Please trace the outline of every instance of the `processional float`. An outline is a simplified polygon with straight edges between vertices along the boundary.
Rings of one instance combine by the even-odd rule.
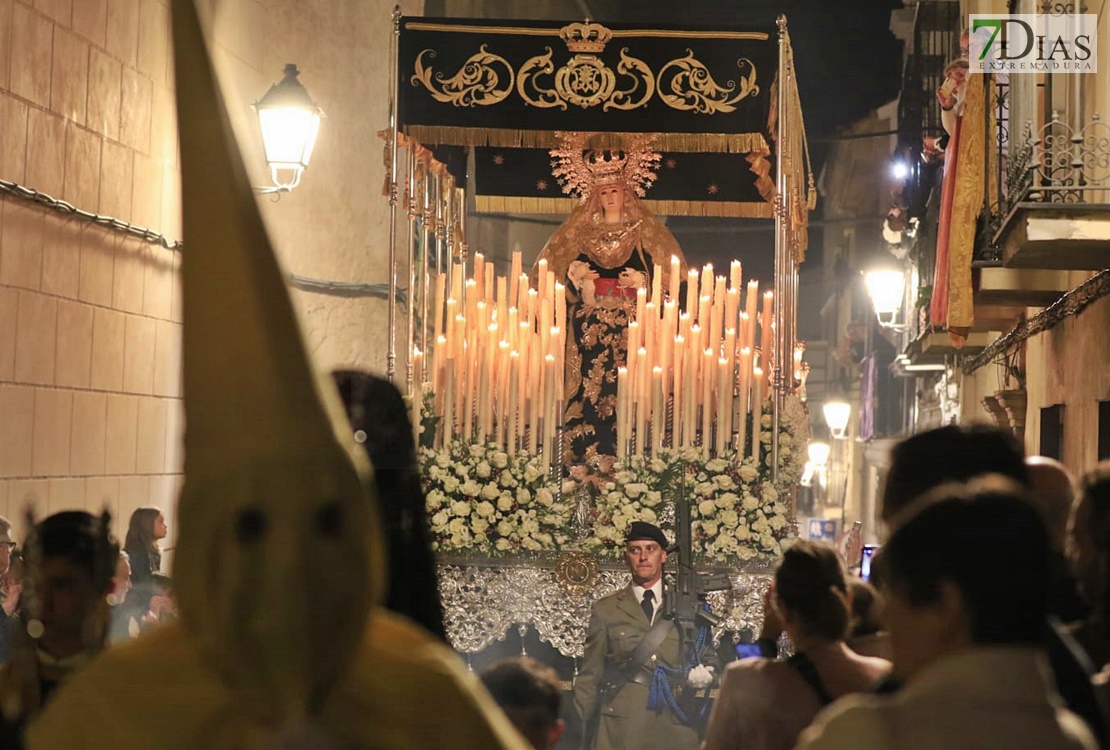
[[[736,573],[729,626],[757,626],[760,590],[783,538],[792,534],[791,486],[799,477],[808,421],[798,397],[802,345],[796,341],[797,267],[806,250],[808,213],[816,199],[785,16],[772,28],[640,28],[619,24],[520,22],[393,16],[391,101],[387,151],[391,267],[387,375],[397,381],[396,348],[403,341],[403,370],[422,454],[452,640],[461,651],[478,652],[514,626],[533,625],[543,640],[568,656],[580,655],[591,600],[624,584],[625,575],[605,557],[619,546],[621,526],[638,518],[673,525],[672,490],[678,480],[691,494],[698,557]],[[621,149],[630,138],[647,138],[661,155],[658,180],[643,202],[658,215],[729,216],[771,219],[775,225],[775,290],[760,295],[757,282],[744,283],[738,261],[725,277],[709,267],[689,270],[683,299],[672,271],[669,284],[639,290],[617,410],[618,462],[585,500],[584,485],[565,476],[562,454],[565,288],[542,266],[530,279],[519,254],[482,246],[472,255],[465,231],[466,207],[489,213],[569,213],[574,203],[559,193],[549,154],[569,133],[584,134],[588,149]],[[406,320],[398,325],[399,275],[405,275]],[[469,171],[475,195],[464,193]]]

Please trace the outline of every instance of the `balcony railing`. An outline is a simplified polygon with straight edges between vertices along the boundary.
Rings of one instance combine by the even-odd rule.
[[[1034,133],[1032,123],[1026,123],[1022,137],[1007,171],[1006,190],[1007,209],[1011,209],[1021,203],[1079,204],[1110,204],[1110,126],[1095,113],[1089,121],[1074,126],[1062,121],[1060,112],[1054,111],[1049,122]]]

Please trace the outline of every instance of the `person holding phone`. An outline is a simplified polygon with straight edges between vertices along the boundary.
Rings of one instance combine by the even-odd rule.
[[[798,736],[824,706],[846,694],[867,691],[891,669],[889,661],[861,656],[850,650],[845,641],[851,624],[847,580],[837,549],[829,545],[811,541],[799,541],[785,552],[766,600],[795,646],[796,654],[784,662],[763,658],[746,658],[731,664],[725,669],[717,700],[709,722],[704,750],[741,747],[747,750],[787,750],[793,748]]]

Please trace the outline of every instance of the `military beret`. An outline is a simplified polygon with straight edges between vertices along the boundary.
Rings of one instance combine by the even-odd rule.
[[[635,541],[653,541],[657,543],[665,550],[668,546],[668,541],[662,530],[658,527],[650,523],[639,521],[633,521],[630,526],[625,540],[626,544]]]

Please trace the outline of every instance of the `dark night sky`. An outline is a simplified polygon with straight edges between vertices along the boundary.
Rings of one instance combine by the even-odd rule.
[[[771,24],[780,12],[786,14],[793,47],[802,103],[816,180],[828,148],[827,140],[842,128],[898,96],[902,65],[902,43],[889,31],[890,11],[902,7],[900,0],[788,0],[776,3],[733,0],[678,0],[634,2],[627,0],[586,0],[599,21],[639,23],[681,23],[703,25],[735,25],[746,21]],[[770,281],[773,262],[773,234],[768,221],[674,217],[668,222],[692,264],[721,263],[738,256],[745,264],[745,277],[750,273]],[[820,248],[820,229],[816,226],[810,233],[810,248]],[[813,220],[821,218],[820,199]]]

